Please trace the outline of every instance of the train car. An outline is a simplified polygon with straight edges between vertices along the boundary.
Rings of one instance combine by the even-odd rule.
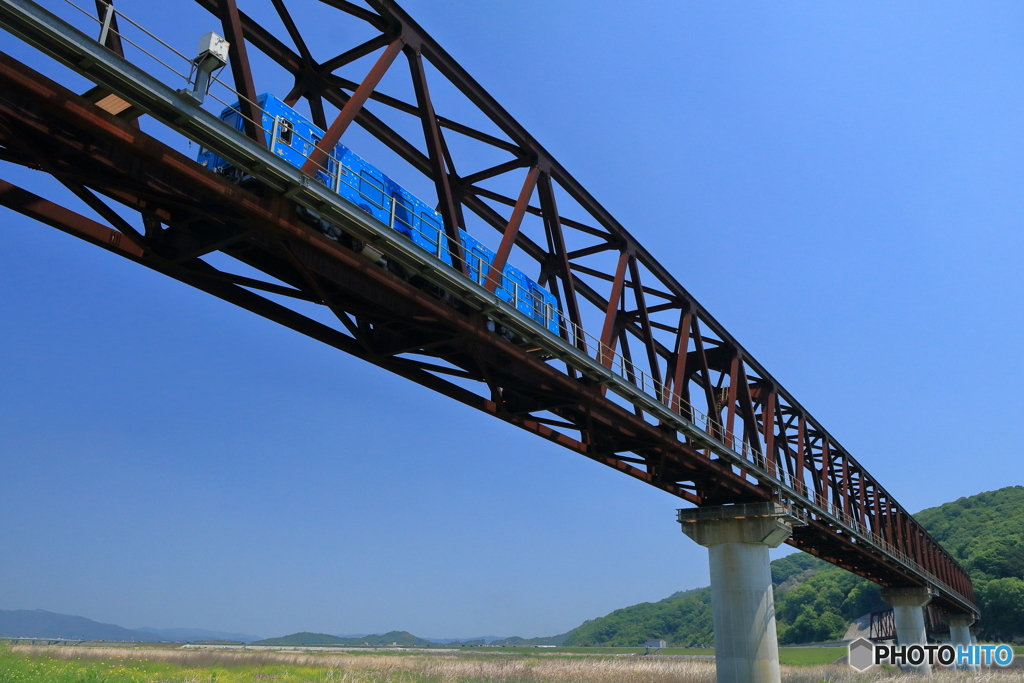
[[[549,292],[512,265],[506,263],[496,292],[498,296],[554,333],[558,335],[559,325],[557,299]],[[460,237],[470,277],[479,284],[484,285],[490,276],[495,253],[460,228]]]
[[[329,157],[325,168],[316,171],[316,179],[381,223],[387,225],[449,266],[452,259],[441,215],[435,210],[342,144],[338,144]],[[325,133],[272,94],[258,96],[257,103],[262,112],[262,122],[270,151],[297,168],[303,165]],[[553,333],[559,334],[561,320],[556,297],[513,266],[506,263],[496,294]],[[482,285],[488,278],[496,254],[460,228],[459,237],[471,279]],[[201,149],[197,161],[205,167],[240,182],[243,178],[231,163],[208,150]],[[223,109],[220,118],[241,132],[244,122],[237,105]]]
[[[339,168],[336,191],[343,197],[404,236],[448,265],[452,265],[451,255],[440,214],[346,147],[340,144],[336,147],[334,156]]]

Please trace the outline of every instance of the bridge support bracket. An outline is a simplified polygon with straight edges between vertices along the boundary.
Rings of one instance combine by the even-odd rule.
[[[678,510],[683,533],[709,550],[717,678],[718,683],[779,683],[781,679],[778,657],[778,645],[770,564],[769,549],[777,547],[790,536],[794,525],[803,523],[783,506],[773,502]]]

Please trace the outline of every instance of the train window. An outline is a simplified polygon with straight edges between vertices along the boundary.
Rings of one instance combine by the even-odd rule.
[[[490,264],[485,249],[482,245],[474,245],[470,252],[471,271],[475,276],[475,280],[481,285],[485,284],[486,274],[486,270],[490,268]]]
[[[396,229],[412,230],[413,226],[413,208],[412,204],[396,191],[390,196],[395,207],[394,214]]]
[[[414,211],[412,203],[402,195],[396,192],[392,194],[392,199],[396,205],[396,210],[400,212],[403,211],[411,213]]]
[[[441,238],[440,234],[441,230],[441,225],[437,222],[435,218],[429,216],[425,213],[420,212],[420,218],[421,224],[420,233],[430,244],[434,246],[437,255],[440,255],[440,250]]]
[[[361,195],[372,203],[378,208],[383,208],[384,200],[383,189],[377,180],[365,170],[360,172],[360,176],[359,191]]]
[[[293,141],[294,125],[290,120],[283,118],[279,119],[278,134],[277,136],[280,141],[287,146],[291,146]]]

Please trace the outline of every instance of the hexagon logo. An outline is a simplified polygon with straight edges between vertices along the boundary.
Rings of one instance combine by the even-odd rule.
[[[873,665],[874,661],[874,645],[866,639],[859,638],[849,644],[848,655],[848,664],[859,671],[864,671]]]

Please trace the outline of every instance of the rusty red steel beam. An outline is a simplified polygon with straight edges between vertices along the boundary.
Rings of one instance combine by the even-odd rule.
[[[615,349],[615,339],[617,335],[617,319],[625,281],[625,276],[629,255],[628,251],[622,250],[619,255],[610,295],[609,294],[599,345],[598,354],[600,362],[607,367],[611,368],[614,360],[613,354]]]
[[[509,256],[517,237],[531,197],[537,184],[540,173],[540,168],[533,167],[527,174],[519,196],[492,262],[488,270],[488,277],[484,287],[493,294],[502,282],[504,270]]]
[[[380,56],[358,87],[339,113],[302,167],[303,171],[310,175],[327,166],[327,158],[340,141],[343,134],[361,111],[366,102],[403,48],[404,42],[400,36],[391,42]]]
[[[571,269],[562,231],[562,221],[558,211],[557,203],[550,177],[542,172],[538,179],[538,194],[542,209],[542,217],[552,259],[559,274],[565,308],[574,330],[582,328],[582,321],[576,291],[576,284]],[[578,338],[572,341],[579,347],[585,347],[585,340]]]
[[[235,0],[221,0],[220,18],[226,39],[230,42],[229,61],[236,91],[240,95],[239,108],[243,121],[243,131],[258,144],[263,145],[265,133],[262,124],[262,114],[256,103],[257,93],[247,52],[241,21]]]
[[[692,312],[688,309],[684,309],[681,315],[676,337],[675,355],[668,373],[670,378],[665,389],[669,392],[670,406],[675,412],[684,413],[684,409],[688,412],[688,392],[684,389],[689,385],[686,381],[686,375],[689,340],[690,342]],[[692,415],[688,416],[692,419]]]
[[[658,362],[658,351],[652,328],[642,284],[640,271],[635,258],[630,258],[628,264],[635,304],[639,313],[639,321],[642,334],[641,338],[644,344],[651,376],[657,387],[662,385],[662,378],[661,369]]]
[[[331,72],[374,52],[381,48],[386,46],[392,42],[393,38],[387,34],[381,34],[322,63],[317,66],[317,70],[322,74],[326,74]]]
[[[8,182],[0,179],[0,204],[23,215],[72,235],[106,250],[129,259],[138,261],[145,254],[141,248],[121,233],[32,193]]]
[[[467,265],[463,256],[460,236],[458,232],[460,227],[458,219],[460,214],[448,169],[443,155],[444,143],[430,94],[422,56],[417,44],[412,46],[406,44],[406,52],[424,136],[428,152],[428,157],[437,196],[439,214],[441,214],[447,239],[448,250],[454,267],[469,276]]]
[[[276,12],[284,25],[293,43],[299,51],[301,57],[304,63],[310,68],[314,66],[314,61],[303,37],[286,7],[283,0],[271,0]]]

